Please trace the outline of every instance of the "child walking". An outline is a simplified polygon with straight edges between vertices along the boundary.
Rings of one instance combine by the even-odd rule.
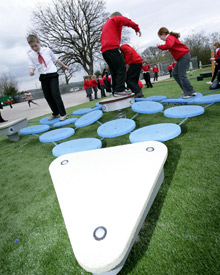
[[[142,69],[143,73],[143,77],[145,81],[147,88],[153,88],[150,78],[150,65],[145,62],[143,62]]]
[[[140,87],[138,84],[140,74],[142,67],[142,61],[143,61],[141,57],[132,47],[127,44],[123,44],[122,46],[121,44],[120,50],[121,50],[125,60],[125,64],[130,66],[129,67],[127,73],[126,84],[127,82],[127,87],[134,93],[136,98],[143,97],[145,97],[144,96]]]
[[[84,79],[84,89],[86,92],[86,94],[90,101],[91,101],[93,100],[92,95],[92,90],[91,86],[92,82],[90,78],[90,76],[85,76]]]
[[[131,94],[126,91],[125,85],[126,75],[126,68],[125,64],[124,59],[119,49],[120,47],[122,27],[125,26],[133,28],[140,37],[141,35],[140,29],[138,25],[126,17],[122,16],[122,14],[118,12],[114,12],[110,17],[105,23],[102,28],[101,41],[101,51],[104,59],[108,65],[112,78],[112,83],[113,95],[118,96]]]
[[[189,49],[187,46],[180,42],[179,38],[181,34],[173,32],[169,32],[167,28],[163,27],[158,30],[158,35],[161,40],[165,41],[165,45],[158,45],[158,48],[162,50],[169,50],[173,57],[177,62],[173,70],[173,76],[176,81],[182,90],[184,95],[182,99],[186,99],[196,95],[196,93],[193,88],[193,87],[187,77],[187,76],[186,72],[189,65],[190,60],[190,56]]]
[[[29,107],[31,107],[31,103],[39,106],[39,104],[37,104],[37,103],[33,101],[33,98],[31,92],[26,91],[25,93],[24,91],[24,100],[28,102]]]
[[[32,50],[28,53],[29,69],[30,76],[34,76],[36,68],[40,75],[39,79],[41,82],[42,89],[46,100],[52,111],[52,115],[47,119],[50,120],[60,116],[60,121],[67,119],[67,117],[63,102],[60,94],[58,76],[57,69],[55,65],[56,62],[62,66],[67,70],[70,69],[66,65],[59,60],[49,48],[41,47],[39,39],[36,35],[29,35],[27,38],[27,42],[28,42]]]

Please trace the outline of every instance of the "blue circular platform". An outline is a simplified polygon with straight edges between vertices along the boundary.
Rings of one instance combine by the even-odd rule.
[[[20,134],[27,135],[31,135],[41,133],[49,130],[50,128],[50,126],[48,125],[32,125],[34,126],[30,126],[20,129]]]
[[[60,117],[59,119],[59,117],[52,120],[48,120],[48,117],[45,117],[40,120],[40,124],[45,125],[52,125],[58,122],[59,122]]]
[[[75,123],[78,118],[69,118],[63,121],[60,121],[54,124],[53,123],[53,127],[60,127],[69,125]]]
[[[179,125],[171,123],[159,123],[161,124],[157,124],[146,126],[136,130],[130,134],[129,139],[131,143],[141,142],[146,141],[158,141],[163,142],[174,138],[180,135],[181,131],[181,127]]]
[[[72,128],[62,128],[60,129],[56,129],[43,134],[39,137],[40,142],[44,143],[53,142],[59,141],[67,138],[71,136],[75,133],[75,130]]]
[[[185,99],[179,98],[169,98],[162,100],[161,103],[164,104],[187,104],[187,101]]]
[[[93,108],[92,107],[92,111],[97,110],[102,110],[102,105],[100,103],[99,105]]]
[[[64,142],[55,146],[52,151],[52,154],[56,157],[63,156],[61,155],[78,152],[91,150],[98,149],[102,147],[102,141],[96,138],[79,138],[81,139],[77,139]]]
[[[97,130],[98,135],[104,138],[112,138],[121,136],[126,134],[132,131],[136,126],[135,121],[131,119],[123,118],[119,119],[118,119],[107,122],[101,125]]]
[[[211,104],[215,103],[220,102],[220,94],[215,94],[213,95],[209,95],[198,98],[194,100],[194,103],[197,104]]]
[[[136,102],[132,104],[131,109],[135,112],[145,114],[151,114],[161,112],[163,111],[163,105],[161,103],[150,101],[139,101],[141,102]]]
[[[173,107],[169,108],[164,111],[164,116],[171,118],[185,118],[192,117],[200,115],[204,113],[204,108],[200,106],[190,105],[191,106],[187,105],[188,106],[181,106]]]
[[[87,126],[95,122],[100,118],[101,118],[103,114],[101,110],[96,110],[91,112],[90,112],[86,114],[81,117],[75,122],[75,126],[78,128]]]
[[[166,96],[162,96],[158,95],[160,96],[152,96],[141,98],[135,98],[135,101],[138,101],[136,102],[141,101],[161,101],[165,99],[167,99],[167,97]]]
[[[84,109],[80,109],[73,112],[72,114],[75,115],[79,116],[84,115],[92,111],[92,108],[82,108]]]

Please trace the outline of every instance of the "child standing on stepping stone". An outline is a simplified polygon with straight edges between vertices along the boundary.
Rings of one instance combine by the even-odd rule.
[[[124,57],[126,66],[127,65],[129,65],[129,67],[127,71],[127,76],[126,80],[127,86],[134,94],[135,92],[135,97],[139,98],[144,96],[142,92],[142,90],[138,84],[140,74],[142,67],[142,63],[143,59],[141,57],[132,47],[127,44],[124,44],[120,46],[120,49]]]
[[[189,66],[190,58],[189,48],[179,40],[180,35],[179,33],[171,32],[167,29],[167,28],[163,27],[158,30],[158,35],[161,40],[165,41],[165,45],[158,45],[158,48],[162,50],[169,50],[173,57],[177,62],[173,70],[173,76],[176,81],[182,90],[184,95],[182,99],[186,99],[196,95],[196,92],[195,92],[193,87],[187,77],[187,73],[186,73]]]
[[[56,62],[62,66],[66,70],[70,69],[56,57],[52,51],[48,48],[41,47],[39,39],[36,35],[29,35],[27,38],[27,42],[28,42],[32,50],[28,53],[29,69],[30,76],[34,76],[36,68],[40,75],[39,79],[41,82],[43,92],[46,100],[52,111],[52,115],[47,119],[50,120],[60,116],[60,121],[67,119],[67,117],[63,102],[60,94],[58,76],[57,69],[55,65]]]
[[[126,68],[124,60],[119,48],[120,48],[121,37],[122,27],[125,26],[133,28],[140,37],[141,33],[139,26],[135,23],[126,17],[122,16],[122,14],[118,12],[114,12],[110,17],[105,23],[102,28],[101,41],[101,51],[104,59],[108,65],[111,73],[112,79],[112,83],[113,95],[118,96],[131,94],[126,91],[125,85],[126,75]]]

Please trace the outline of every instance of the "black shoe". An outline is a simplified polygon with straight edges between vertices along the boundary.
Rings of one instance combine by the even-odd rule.
[[[141,90],[139,93],[135,94],[135,98],[143,98],[144,96]]]

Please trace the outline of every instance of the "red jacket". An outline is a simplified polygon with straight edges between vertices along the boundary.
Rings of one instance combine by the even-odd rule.
[[[173,62],[172,67],[174,68],[176,64],[176,62]]]
[[[153,67],[152,71],[154,72],[152,73],[159,72],[159,70],[157,66],[155,66],[156,67]]]
[[[220,59],[220,48],[218,48],[215,53],[215,59],[216,61],[219,57]]]
[[[172,68],[172,65],[169,65],[168,68],[168,70],[172,70],[173,66]]]
[[[165,44],[163,45],[158,45],[158,48],[162,50],[169,50],[172,55],[176,61],[177,60],[178,60],[183,56],[188,53],[189,53],[189,48],[185,45],[180,42],[176,37],[172,35],[168,35],[166,38]]]
[[[148,64],[146,65],[142,65],[142,68],[143,72],[149,72],[150,68],[150,65]]]
[[[84,88],[85,90],[91,88],[91,83],[89,79],[89,81],[85,79],[84,82]]]
[[[99,78],[98,80],[100,84],[100,86],[105,86],[103,78]]]
[[[115,49],[120,47],[121,37],[122,28],[123,26],[127,26],[132,28],[137,32],[140,30],[138,25],[126,17],[122,16],[115,16],[113,17],[108,19],[105,23],[102,28],[101,41],[101,51],[102,53],[106,51],[111,49]]]
[[[92,79],[91,82],[91,86],[93,87],[97,87],[98,83],[96,79]]]
[[[143,60],[139,54],[131,47],[127,44],[123,44],[122,46],[121,44],[120,50],[121,50],[125,60],[125,64],[129,65],[135,63],[142,63]]]

